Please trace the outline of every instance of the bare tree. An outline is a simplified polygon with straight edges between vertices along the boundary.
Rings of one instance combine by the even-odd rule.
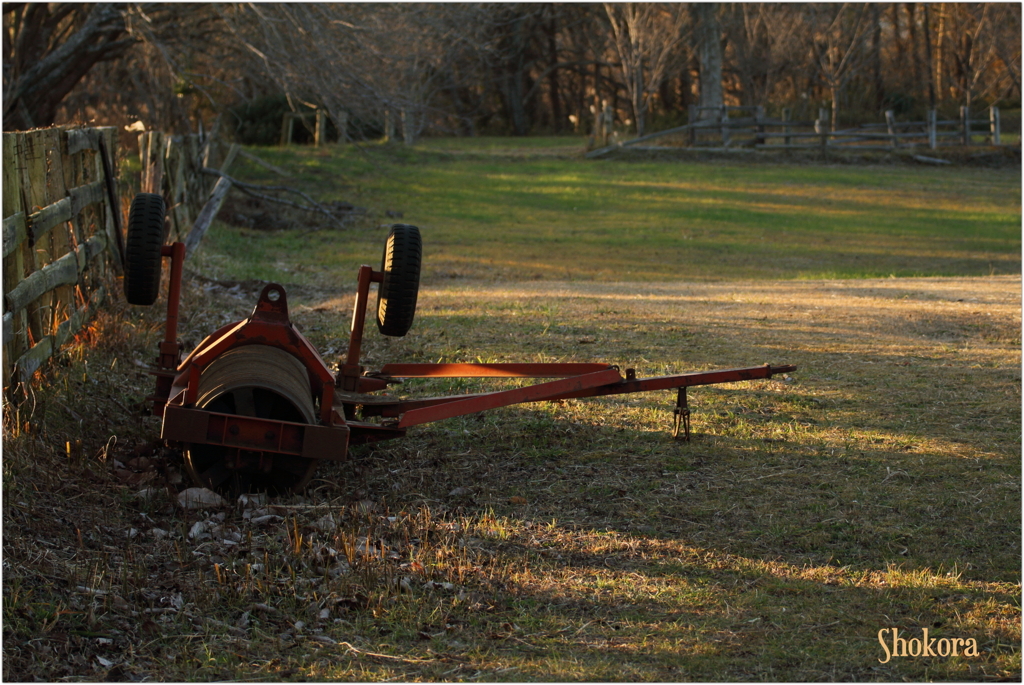
[[[679,54],[679,46],[683,37],[684,15],[682,5],[654,3],[605,3],[605,8],[624,85],[629,98],[638,137],[644,135],[647,114],[652,98],[657,92],[675,55]]]
[[[797,38],[800,31],[806,28],[803,23],[802,12],[800,6],[762,3],[736,3],[725,9],[722,24],[727,40],[726,58],[737,74],[742,90],[742,99],[746,105],[767,105],[775,90],[776,85],[785,73],[797,68],[800,44]]]
[[[832,6],[826,5],[819,7],[819,27],[814,36],[813,49],[818,69],[830,92],[832,105],[831,130],[837,130],[841,96],[846,85],[855,74],[863,58],[862,39],[864,33],[866,8],[862,6],[851,10],[847,3],[836,9]]]
[[[969,107],[979,94],[979,90],[986,93],[995,88],[995,83],[983,84],[983,78],[996,60],[996,42],[994,38],[995,31],[990,24],[991,9],[993,5],[987,3],[955,4],[951,10],[951,30],[948,36],[947,50],[954,66],[954,77],[951,84],[959,96],[962,105]]]
[[[5,130],[51,125],[62,100],[97,62],[119,58],[136,40],[127,36],[122,5],[103,3],[88,5],[65,3],[4,3],[3,8],[4,36],[3,41],[3,123]]]

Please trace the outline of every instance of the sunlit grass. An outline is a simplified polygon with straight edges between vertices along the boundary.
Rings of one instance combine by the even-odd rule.
[[[471,142],[427,141],[413,150],[399,146],[335,147],[319,152],[299,148],[258,150],[276,164],[302,168],[297,182],[324,200],[345,199],[369,207],[371,215],[363,224],[344,233],[321,231],[297,239],[290,233],[272,235],[218,225],[210,234],[203,266],[226,278],[270,278],[341,287],[359,264],[376,261],[386,210],[400,211],[404,222],[420,225],[425,238],[425,279],[664,280],[796,279],[1020,273],[1020,173],[1000,169],[714,164],[686,162],[638,162],[592,161],[570,156],[507,156],[486,151],[514,149],[506,139]],[[293,265],[290,273],[275,267],[276,255]],[[265,172],[248,165],[243,173],[269,180]],[[483,151],[468,157],[449,153],[455,149]]]

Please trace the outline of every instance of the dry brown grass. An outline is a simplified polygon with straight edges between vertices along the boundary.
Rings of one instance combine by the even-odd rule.
[[[641,375],[773,362],[800,365],[793,377],[692,391],[696,436],[690,444],[669,440],[669,393],[523,406],[424,426],[404,440],[354,452],[348,464],[322,468],[306,496],[198,513],[134,499],[138,488],[175,479],[177,454],[153,445],[159,422],[137,412],[151,381],[135,363],[150,359],[158,336],[156,310],[107,313],[34,389],[34,398],[6,412],[4,447],[4,679],[329,680],[970,680],[1020,678],[1020,277],[725,283],[469,283],[425,285],[414,331],[403,340],[367,339],[369,361],[602,360],[636,368]],[[290,289],[292,317],[320,350],[338,352],[346,337],[352,294]],[[259,285],[190,284],[182,335],[189,343],[251,307]],[[903,633],[977,638],[983,654],[976,658],[896,659],[881,665],[877,631],[892,625]],[[400,392],[465,391],[471,384],[405,385]]]

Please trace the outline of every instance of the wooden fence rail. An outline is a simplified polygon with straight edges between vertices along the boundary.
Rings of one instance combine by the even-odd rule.
[[[929,111],[925,121],[898,122],[892,111],[886,111],[886,123],[871,123],[843,130],[831,131],[827,110],[820,110],[818,119],[811,121],[789,120],[789,110],[784,110],[782,118],[767,118],[762,107],[736,107],[704,108],[692,106],[689,124],[599,148],[588,153],[587,157],[597,157],[618,148],[633,147],[646,150],[673,149],[680,147],[722,149],[742,147],[764,150],[821,149],[865,151],[924,146],[934,150],[942,144],[970,145],[974,136],[982,132],[990,145],[1002,145],[999,108],[991,107],[986,118],[972,118],[970,112],[962,106],[958,119],[939,120],[935,110]],[[651,140],[680,136],[680,146],[649,146]],[[729,113],[739,111],[743,115],[733,119]],[[712,116],[701,118],[709,109]],[[793,142],[801,140],[814,142]]]
[[[68,341],[89,319],[108,293],[111,271],[120,272],[122,262],[121,209],[115,174],[117,129],[111,127],[76,129],[60,127],[3,134],[3,208],[2,241],[4,311],[2,321],[3,365],[3,389],[28,381],[39,367]]]

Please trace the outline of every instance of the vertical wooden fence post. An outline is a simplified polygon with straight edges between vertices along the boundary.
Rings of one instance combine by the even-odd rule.
[[[783,127],[783,131],[785,135],[784,140],[784,145],[788,146],[791,145],[792,139],[790,136],[791,130],[790,126],[787,125]],[[785,123],[791,121],[791,108],[784,108],[782,111],[782,118]]]
[[[933,108],[928,110],[927,115],[927,128],[929,148],[933,150],[937,148],[937,110]]]
[[[64,181],[64,160],[68,158],[66,133],[58,128],[50,128],[45,130],[47,161],[46,190],[45,197],[47,206],[66,198],[68,194]],[[55,335],[58,325],[71,315],[75,310],[74,291],[71,285],[62,285],[52,290],[52,306],[50,335]],[[50,246],[51,259],[56,260],[74,249],[68,232],[69,222],[62,222],[50,230],[47,238]]]
[[[21,168],[25,134],[18,132],[4,132],[3,137],[3,157],[2,174],[3,180],[2,211],[4,219],[20,212],[27,216],[22,199],[21,184],[23,173]],[[15,361],[29,349],[28,326],[27,314],[23,309],[4,321],[3,379],[1,385],[6,386],[12,383],[12,375]],[[8,293],[26,276],[26,253],[28,249],[27,239],[22,245],[17,247],[3,261],[3,292]]]
[[[764,118],[765,114],[763,105],[758,105],[755,112],[755,145],[763,145],[765,141],[764,135],[765,131]]]
[[[689,131],[689,138],[691,147],[695,146],[697,141],[697,130],[693,126],[698,122],[698,111],[696,105],[690,104],[688,107],[688,123],[691,127]]]
[[[27,216],[34,210],[48,205],[45,198],[46,174],[46,156],[45,143],[36,130],[24,134],[22,152],[24,164],[21,170],[21,186],[27,206],[24,208]],[[30,345],[36,344],[49,334],[52,320],[52,293],[48,292],[28,305],[28,320],[31,337]],[[52,261],[48,246],[48,240],[33,244],[33,240],[27,240],[24,245],[26,267],[30,273]]]
[[[385,108],[384,113],[384,141],[389,142],[395,138],[395,119],[391,108]]]
[[[297,115],[293,112],[287,112],[283,115],[282,124],[282,128],[280,142],[280,146],[286,146],[291,144],[293,139],[295,119]]]
[[[728,126],[729,116],[727,106],[722,105],[719,114],[719,120],[721,124],[721,134],[723,147],[728,147],[731,143],[730,132]]]
[[[969,107],[965,106],[960,106],[960,113],[961,139],[961,145],[967,146],[971,144],[970,117]]]
[[[349,113],[346,111],[341,111],[338,115],[339,118],[337,122],[338,130],[338,143],[345,143],[350,142],[350,138],[348,134],[348,129]]]
[[[819,143],[823,152],[827,145],[828,137],[826,120],[820,116],[814,123],[815,133],[820,135]]]
[[[601,130],[601,138],[604,142],[601,144],[606,145],[614,142],[612,136],[615,120],[615,115],[612,111],[608,100],[601,100],[601,123],[603,127]]]
[[[314,147],[319,147],[326,142],[326,111],[322,109],[317,109],[316,112],[314,142]]]
[[[401,109],[401,120],[403,132],[403,138],[404,144],[409,146],[413,145],[415,141],[414,118],[414,114],[406,108]]]
[[[1000,118],[999,107],[992,106],[989,111],[991,144],[997,146],[1001,145]]]
[[[886,110],[884,114],[886,122],[888,135],[890,136],[889,142],[890,148],[897,148],[897,143],[894,110]]]

